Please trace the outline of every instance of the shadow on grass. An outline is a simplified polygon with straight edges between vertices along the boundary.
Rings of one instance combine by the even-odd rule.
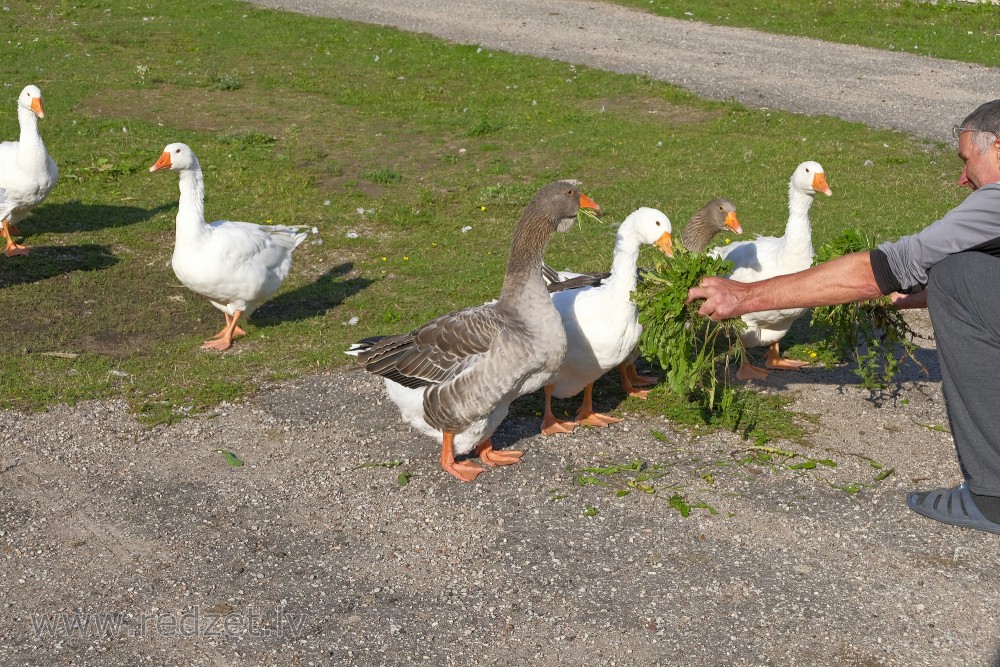
[[[0,288],[36,282],[78,271],[94,271],[104,269],[117,263],[118,259],[107,246],[95,244],[84,244],[65,246],[34,246],[29,255],[10,258],[0,257]]]
[[[177,202],[173,201],[151,209],[129,206],[97,204],[86,204],[76,200],[63,203],[43,205],[18,224],[19,230],[29,238],[33,235],[47,233],[63,233],[96,231],[102,229],[127,226],[147,220],[160,213],[177,207]]]
[[[353,262],[345,262],[329,270],[312,283],[282,294],[263,305],[253,315],[253,322],[259,326],[270,326],[284,322],[304,320],[321,316],[341,303],[346,298],[364,289],[375,281],[359,277],[342,279],[353,270]]]

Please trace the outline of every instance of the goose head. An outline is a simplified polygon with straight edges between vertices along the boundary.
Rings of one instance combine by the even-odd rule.
[[[552,182],[537,192],[528,206],[543,218],[554,222],[557,231],[566,232],[575,222],[578,211],[582,208],[589,209],[599,213],[600,209],[599,205],[586,195],[581,192],[579,182],[570,180]]]
[[[720,232],[728,229],[737,234],[742,234],[742,228],[738,220],[735,204],[731,201],[727,199],[713,199],[704,206],[700,211],[703,215],[704,223],[710,227],[714,232]]]
[[[41,90],[35,85],[28,85],[22,90],[18,99],[18,105],[23,108],[31,112],[39,118],[44,118],[44,113]]]
[[[833,194],[826,181],[825,174],[822,166],[818,163],[814,161],[807,161],[800,164],[796,169],[791,178],[790,184],[790,188],[810,196],[814,196],[816,192],[821,192],[829,196]]]
[[[630,214],[621,225],[620,232],[630,233],[635,235],[637,239],[646,244],[655,245],[665,254],[669,257],[673,257],[672,238],[672,229],[670,221],[665,214],[655,208],[642,207]]]
[[[171,143],[165,147],[162,154],[155,164],[150,167],[150,172],[153,172],[164,169],[177,170],[183,170],[198,169],[199,165],[198,161],[194,153],[190,147],[183,143]]]

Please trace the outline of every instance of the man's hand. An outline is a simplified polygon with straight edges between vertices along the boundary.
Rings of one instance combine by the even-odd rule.
[[[687,303],[700,299],[706,300],[699,309],[699,314],[710,318],[715,321],[719,321],[739,316],[750,311],[743,306],[749,294],[750,284],[717,277],[706,276],[701,280],[699,285],[690,289],[688,293]]]
[[[909,294],[904,294],[896,292],[889,295],[891,303],[898,309],[906,309],[927,308],[927,289]]]

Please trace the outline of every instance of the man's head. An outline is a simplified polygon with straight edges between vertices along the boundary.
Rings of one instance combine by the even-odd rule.
[[[954,128],[959,141],[958,155],[964,162],[962,173],[958,182],[959,186],[968,186],[974,190],[987,184],[1000,181],[1000,99],[983,104],[966,117],[961,126]]]

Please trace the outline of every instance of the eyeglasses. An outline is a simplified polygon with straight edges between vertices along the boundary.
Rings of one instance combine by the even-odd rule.
[[[953,137],[957,139],[960,138],[960,135],[965,132],[987,132],[994,135],[998,139],[1000,139],[1000,135],[993,131],[976,128],[965,127],[959,126],[953,126]]]

